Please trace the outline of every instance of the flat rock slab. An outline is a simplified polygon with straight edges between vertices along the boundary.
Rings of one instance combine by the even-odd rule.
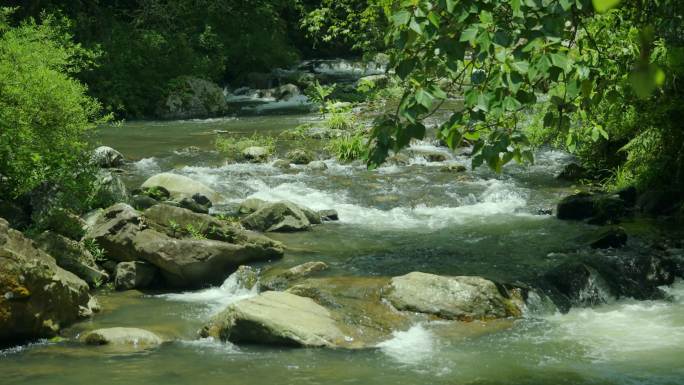
[[[285,292],[266,292],[257,296],[234,303],[212,320],[200,333],[205,337],[211,336],[237,343],[248,343],[308,347],[336,347],[344,342],[344,336],[328,310],[310,299]]]
[[[397,310],[405,310],[435,315],[441,318],[468,321],[479,319],[495,319],[520,314],[519,308],[509,299],[503,296],[493,282],[480,277],[470,276],[441,276],[417,272],[413,272],[406,275],[392,278],[385,296]]]

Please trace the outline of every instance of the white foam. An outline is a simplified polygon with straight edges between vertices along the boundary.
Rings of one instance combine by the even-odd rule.
[[[431,359],[434,355],[437,348],[437,340],[433,333],[428,330],[421,324],[413,325],[408,331],[394,331],[391,339],[380,343],[376,346],[384,353],[393,359],[404,364],[416,364]]]
[[[493,215],[508,214],[514,214],[518,208],[525,207],[526,199],[520,192],[511,189],[511,185],[495,180],[489,182],[489,186],[475,203],[453,207],[440,205],[436,206],[428,206],[421,204],[414,207],[398,207],[388,210],[366,207],[349,202],[347,195],[340,192],[330,193],[311,188],[302,183],[284,183],[272,188],[262,185],[257,193],[249,196],[268,201],[276,201],[287,200],[314,210],[333,209],[338,211],[341,223],[351,224],[375,228],[396,229],[410,229],[423,228],[434,229],[443,228],[450,225],[464,223],[479,218],[483,219]]]
[[[659,301],[644,301],[626,300],[594,308],[586,308],[572,309],[568,314],[562,315],[557,314],[546,318],[556,325],[560,334],[558,338],[579,343],[586,349],[586,355],[591,359],[598,361],[638,361],[644,359],[651,359],[654,353],[661,354],[681,354],[684,347],[684,283],[680,281],[674,287],[666,289],[675,297],[675,302]]]
[[[153,175],[162,172],[161,168],[156,158],[152,157],[148,158],[144,158],[132,164],[136,171],[145,176],[149,175]]]
[[[228,305],[238,301],[258,295],[257,288],[258,285],[254,285],[251,290],[240,285],[238,273],[233,273],[228,277],[220,287],[214,287],[198,291],[180,293],[164,294],[159,296],[168,300],[177,301],[198,303],[208,305],[213,312],[222,310]]]

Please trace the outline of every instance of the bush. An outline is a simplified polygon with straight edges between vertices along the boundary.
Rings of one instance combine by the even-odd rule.
[[[344,112],[333,112],[328,115],[325,123],[327,127],[331,129],[351,131],[355,129],[357,125],[355,117],[352,113]]]
[[[233,157],[239,157],[243,151],[247,148],[255,146],[258,147],[264,147],[269,153],[273,153],[275,150],[275,138],[255,133],[249,137],[225,136],[216,138],[215,146],[218,151],[226,155]]]
[[[72,43],[70,35],[65,32],[68,25],[62,20],[44,14],[41,25],[29,20],[14,28],[9,27],[7,20],[11,12],[8,8],[0,8],[0,180],[0,195],[16,197],[29,192],[40,186],[58,186],[63,195],[73,201],[79,199],[73,192],[87,193],[92,178],[88,170],[89,148],[85,135],[99,122],[100,103],[86,95],[87,88],[72,77],[92,61],[94,54]]]
[[[340,161],[351,161],[359,159],[366,159],[368,150],[368,138],[362,133],[357,133],[353,135],[348,135],[333,139],[329,142],[326,149],[330,152]]]

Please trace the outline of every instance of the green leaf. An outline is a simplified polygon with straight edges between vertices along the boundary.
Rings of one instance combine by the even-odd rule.
[[[427,91],[423,89],[419,89],[416,93],[415,97],[417,102],[421,105],[428,109],[431,108],[432,104],[434,100],[434,96],[432,95]]]
[[[511,63],[511,66],[514,70],[523,75],[527,74],[529,70],[529,62],[525,61],[517,61],[519,62],[515,62]]]
[[[593,5],[595,10],[599,13],[604,13],[617,6],[620,4],[621,0],[592,0]]]
[[[405,25],[408,23],[411,18],[411,14],[406,10],[402,10],[393,15],[392,19],[394,24],[398,26]]]
[[[446,8],[448,13],[453,13],[454,10],[457,2],[457,0],[446,0]]]
[[[567,72],[570,70],[571,62],[569,58],[565,55],[561,53],[554,53],[550,54],[551,61],[553,65],[561,69],[565,72]]]
[[[416,60],[413,58],[412,58],[405,60],[401,61],[397,67],[396,72],[398,76],[402,79],[405,79],[411,72],[414,68],[416,64]]]
[[[479,30],[478,26],[476,25],[471,25],[461,32],[460,41],[463,42],[468,42],[473,43],[477,37]]]

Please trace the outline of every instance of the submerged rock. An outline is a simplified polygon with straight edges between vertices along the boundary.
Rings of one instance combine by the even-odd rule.
[[[436,315],[442,318],[465,321],[491,319],[521,315],[521,309],[510,299],[503,296],[493,282],[480,277],[468,276],[459,276],[455,277],[441,276],[417,272],[413,272],[403,276],[392,278],[385,296],[398,310],[405,310]]]
[[[306,208],[297,205],[291,202],[283,201],[282,202],[268,203],[263,205],[256,211],[241,220],[242,224],[249,229],[265,232],[289,232],[309,230],[312,224],[320,224],[321,220],[320,215]]]
[[[280,169],[284,169],[284,170],[292,168],[291,167],[289,160],[279,159],[275,161],[274,161],[272,165],[274,167]]]
[[[121,167],[125,162],[124,156],[118,151],[110,147],[104,146],[100,146],[93,151],[92,158],[92,162],[96,165],[101,168],[112,168]]]
[[[323,171],[328,169],[328,167],[326,163],[322,161],[311,161],[307,166],[310,170],[319,171]]]
[[[318,211],[319,216],[320,216],[322,221],[337,221],[339,220],[339,216],[337,211],[332,209],[328,209],[326,210],[322,210]]]
[[[73,274],[59,267],[52,257],[35,247],[33,242],[26,238],[19,232],[10,228],[7,221],[0,218],[0,345],[43,337],[52,337],[62,328],[86,316],[90,316],[96,308],[96,302],[90,297],[88,284]]]
[[[162,173],[153,176],[148,179],[142,184],[142,188],[162,187],[167,190],[174,199],[190,198],[197,193],[202,194],[215,203],[221,201],[221,197],[220,194],[202,183],[181,175],[170,173]]]
[[[300,280],[313,274],[327,269],[328,265],[323,262],[317,261],[315,262],[308,262],[288,269],[283,271],[279,271],[274,269],[265,272],[261,280],[260,287],[261,290],[285,290],[295,281]]]
[[[114,327],[115,328],[98,329],[87,333],[81,338],[87,345],[104,345],[129,346],[142,349],[153,348],[162,344],[163,340],[155,334],[146,330],[134,328]]]
[[[203,327],[200,334],[204,337],[213,337],[237,343],[248,343],[306,347],[334,347],[344,343],[344,335],[328,310],[311,299],[284,292],[277,292],[269,291],[252,298],[246,299],[232,304]]]

